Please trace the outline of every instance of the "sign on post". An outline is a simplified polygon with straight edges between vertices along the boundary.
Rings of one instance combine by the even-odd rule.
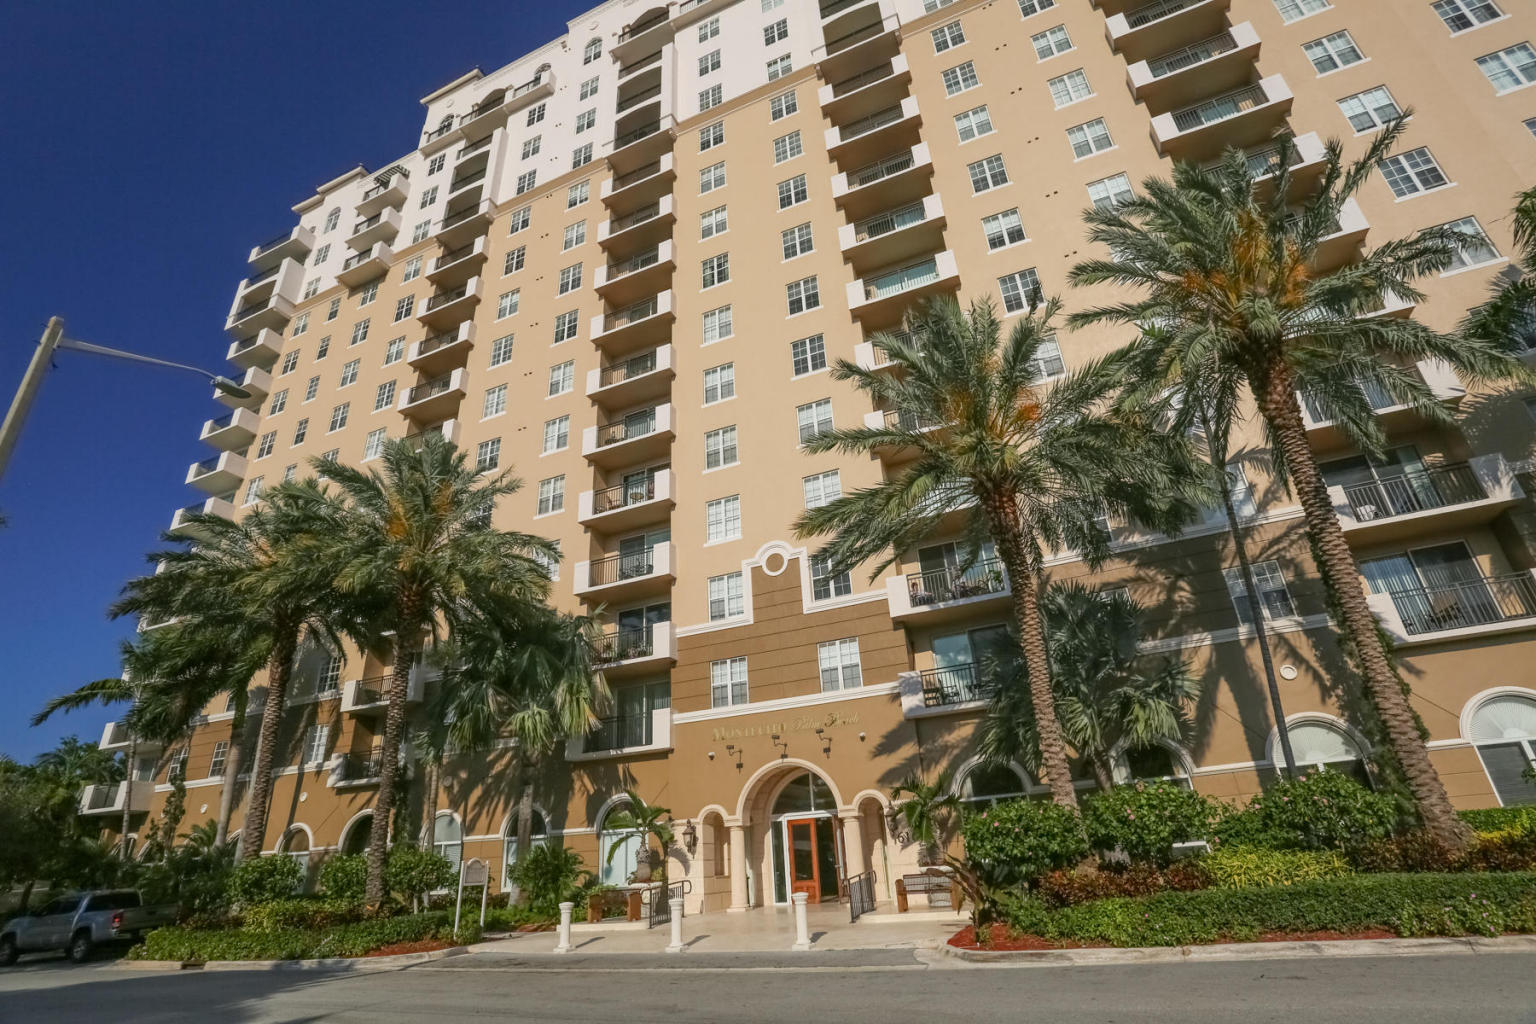
[[[489,866],[487,861],[476,858],[461,863],[461,867],[455,911],[454,934],[457,938],[461,914],[463,891],[466,887],[481,887],[480,925],[483,929],[488,896]]]

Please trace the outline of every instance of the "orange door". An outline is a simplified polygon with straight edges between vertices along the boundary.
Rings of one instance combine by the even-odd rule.
[[[809,903],[819,903],[821,890],[817,846],[817,818],[803,819],[794,819],[786,821],[790,893],[807,893]]]

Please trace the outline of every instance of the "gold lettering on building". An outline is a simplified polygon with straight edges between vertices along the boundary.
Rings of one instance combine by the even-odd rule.
[[[711,738],[714,743],[756,737],[764,737],[816,730],[857,726],[860,721],[859,714],[833,711],[822,715],[801,715],[794,718],[734,727],[718,727],[714,729]]]

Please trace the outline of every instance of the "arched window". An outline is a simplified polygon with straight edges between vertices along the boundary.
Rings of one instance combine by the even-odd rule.
[[[826,782],[814,773],[806,772],[797,776],[784,786],[776,799],[771,814],[776,815],[817,811],[836,811],[836,802]]]
[[[593,38],[586,44],[583,54],[583,65],[589,64],[599,59],[602,53],[602,41],[598,38]]]
[[[957,789],[961,800],[968,804],[990,807],[1007,800],[1027,798],[1040,788],[1027,775],[1013,765],[982,762],[972,766],[964,774]]]
[[[600,880],[603,884],[619,886],[628,884],[636,870],[641,852],[644,847],[644,837],[631,831],[611,827],[609,823],[613,815],[628,808],[628,801],[621,801],[606,812],[598,831],[599,846],[598,859],[600,867]],[[617,845],[619,849],[610,856],[610,852]]]
[[[1187,788],[1191,786],[1183,759],[1173,750],[1158,743],[1152,747],[1123,750],[1117,755],[1115,769],[1117,777],[1123,775],[1122,781],[1143,782],[1165,781],[1172,782]]]
[[[337,228],[341,214],[341,209],[338,207],[332,209],[327,213],[323,229],[324,232],[330,232]]]
[[[1536,803],[1536,785],[1526,779],[1524,773],[1536,766],[1536,698],[1519,694],[1503,694],[1485,701],[1472,713],[1469,738],[1475,746],[1501,804],[1505,806]]]
[[[349,855],[366,853],[370,843],[373,814],[369,812],[360,816],[353,822],[343,839],[340,853]]]
[[[1288,731],[1292,749],[1299,769],[1322,768],[1347,774],[1368,787],[1373,785],[1367,766],[1364,753],[1352,737],[1338,724],[1324,720],[1310,719],[1288,724]]]
[[[287,856],[298,864],[302,873],[299,889],[303,889],[307,881],[309,869],[310,839],[308,832],[302,827],[294,826],[285,834],[279,847],[279,854]]]
[[[448,860],[457,874],[461,860],[463,836],[461,822],[450,812],[439,812],[434,822],[433,837],[433,850]]]
[[[502,876],[502,887],[504,891],[512,891],[516,888],[511,881],[511,870],[516,861],[518,824],[519,815],[515,810],[510,817],[504,834],[504,854]],[[547,827],[543,814],[535,807],[531,815],[531,835],[530,850],[545,846],[548,841]]]

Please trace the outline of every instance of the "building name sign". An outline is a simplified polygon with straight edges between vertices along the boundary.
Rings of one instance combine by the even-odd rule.
[[[793,718],[735,727],[718,727],[713,730],[712,741],[719,742],[786,734],[855,726],[860,724],[859,713],[833,711],[823,715],[801,715]]]

